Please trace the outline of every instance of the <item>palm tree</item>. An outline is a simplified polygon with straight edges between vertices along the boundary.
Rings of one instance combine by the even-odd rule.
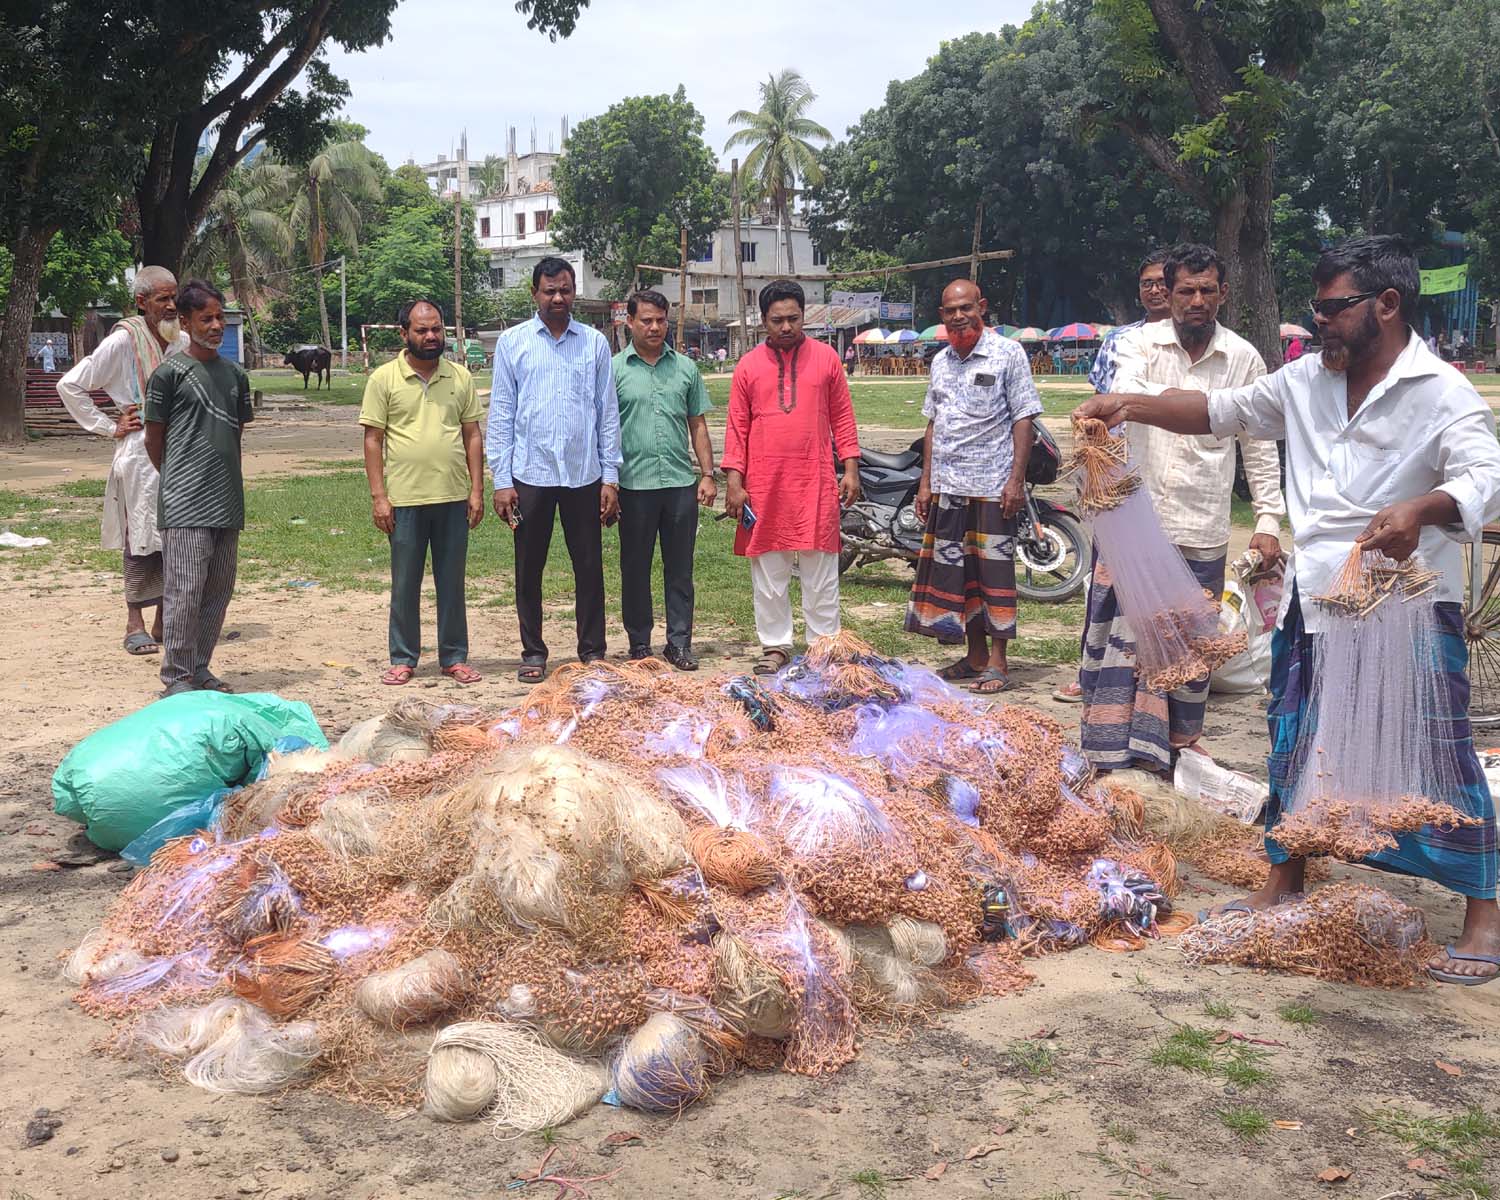
[[[760,85],[761,105],[759,111],[739,110],[728,119],[731,125],[743,126],[727,141],[726,150],[740,145],[751,148],[741,167],[743,180],[751,187],[770,197],[782,224],[786,246],[788,274],[796,272],[791,237],[791,208],[799,180],[809,184],[821,183],[822,173],[811,140],[832,141],[830,132],[804,115],[816,97],[805,79],[796,70],[784,69]]]
[[[362,143],[354,141],[326,144],[303,168],[290,215],[290,224],[294,233],[305,240],[308,261],[314,272],[324,347],[332,346],[325,295],[322,284],[324,262],[331,233],[351,251],[357,250],[361,223],[357,201],[379,201],[381,194],[379,177],[370,154]]]
[[[236,169],[212,199],[205,219],[194,234],[183,256],[187,274],[211,277],[217,267],[223,265],[237,299],[244,306],[249,333],[257,354],[264,351],[254,312],[267,296],[263,278],[289,260],[294,244],[293,232],[282,215],[296,183],[296,172],[264,155],[253,165]]]

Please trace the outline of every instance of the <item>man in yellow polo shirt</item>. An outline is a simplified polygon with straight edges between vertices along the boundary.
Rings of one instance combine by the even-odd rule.
[[[482,676],[468,665],[468,634],[464,588],[468,535],[483,519],[482,411],[469,370],[442,357],[446,338],[442,310],[433,302],[421,300],[402,305],[397,318],[406,347],[394,360],[373,371],[366,386],[359,419],[364,429],[364,455],[375,526],[390,537],[392,584],[389,623],[390,668],[381,679],[386,685],[405,685],[414,675],[421,649],[420,606],[421,588],[429,545],[437,600],[438,653],[441,672],[463,685],[478,682]]]

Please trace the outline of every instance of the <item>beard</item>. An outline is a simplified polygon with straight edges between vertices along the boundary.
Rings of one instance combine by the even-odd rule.
[[[443,352],[442,344],[429,348],[417,343],[407,341],[407,352],[414,359],[425,361],[431,361],[440,358]]]
[[[1204,347],[1211,341],[1214,331],[1216,322],[1210,321],[1202,325],[1188,325],[1184,323],[1174,321],[1175,331],[1180,342],[1186,349],[1198,349]]]
[[[1332,348],[1326,345],[1322,353],[1322,362],[1327,369],[1337,372],[1346,372],[1352,363],[1358,362],[1379,338],[1379,324],[1373,312],[1367,310],[1359,328],[1346,339],[1336,340]]]
[[[155,327],[156,335],[169,345],[177,339],[181,332],[181,328],[179,320],[175,315],[161,320]]]
[[[221,334],[216,338],[211,338],[206,335],[201,335],[195,332],[190,332],[189,336],[192,343],[202,349],[216,353],[218,352],[223,339]]]

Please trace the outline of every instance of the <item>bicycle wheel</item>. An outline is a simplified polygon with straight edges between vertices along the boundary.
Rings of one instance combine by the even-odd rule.
[[[1483,728],[1500,727],[1500,529],[1485,529],[1479,549],[1479,574],[1475,577],[1472,547],[1466,548],[1465,565],[1467,608],[1465,619],[1465,634],[1469,650],[1469,672],[1471,691],[1469,715],[1472,726]]]

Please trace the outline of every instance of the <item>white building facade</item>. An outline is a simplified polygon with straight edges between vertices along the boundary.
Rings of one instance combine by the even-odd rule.
[[[689,261],[688,320],[731,322],[739,319],[735,249],[735,226],[731,220],[714,232],[703,257]],[[759,323],[758,294],[767,283],[788,273],[785,231],[766,213],[740,222],[739,237],[743,258],[744,299],[747,318],[752,327]],[[791,229],[792,255],[797,275],[827,274],[826,258],[815,246],[807,228],[794,219]],[[800,280],[809,304],[825,302],[827,285],[816,280]],[[678,299],[677,280],[669,275],[662,284],[674,304]]]

